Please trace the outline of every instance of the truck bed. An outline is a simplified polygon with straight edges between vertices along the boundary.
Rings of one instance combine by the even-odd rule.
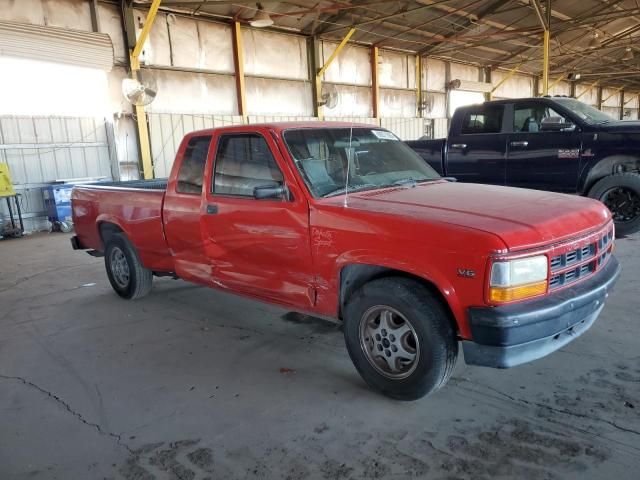
[[[162,218],[162,210],[167,183],[167,179],[156,179],[154,180],[139,180],[78,185],[73,188],[72,197],[73,222],[79,242],[82,247],[102,252],[104,248],[101,230],[107,224],[109,228],[123,231],[130,241],[137,246],[139,255],[145,267],[157,271],[171,271],[173,267],[170,252],[165,240]]]

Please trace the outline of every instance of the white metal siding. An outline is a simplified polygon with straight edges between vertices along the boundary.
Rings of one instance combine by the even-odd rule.
[[[445,138],[447,137],[449,125],[448,124],[448,118],[437,118],[433,120],[433,138]]]
[[[415,140],[425,135],[425,119],[421,118],[381,118],[381,126],[393,132],[402,140]]]
[[[163,113],[148,113],[150,139],[154,170],[154,177],[159,178],[167,177],[170,173],[180,143],[185,134],[198,130],[224,126],[242,124],[242,117],[233,115],[214,115]]]
[[[44,210],[41,188],[55,180],[92,177],[117,178],[117,165],[108,141],[108,130],[112,126],[103,120],[91,118],[73,117],[0,116],[0,163],[8,163],[15,191],[21,195],[20,200],[24,215],[28,219],[27,226],[37,228],[42,225]],[[0,216],[4,217],[7,213],[5,203],[0,202]]]
[[[325,119],[326,121],[343,122],[349,122],[365,124],[370,124],[379,126],[380,124],[379,120],[375,118],[371,117],[366,117],[344,116],[340,117],[338,116],[328,117],[328,115]]]
[[[250,124],[262,123],[283,122],[297,122],[312,121],[316,121],[319,119],[316,117],[300,116],[283,116],[263,115],[259,115],[251,116],[251,115],[247,117]]]
[[[113,66],[114,59],[113,48],[110,38],[107,34],[73,30],[62,28],[0,21],[0,55],[24,58],[57,63],[62,63],[110,71]]]

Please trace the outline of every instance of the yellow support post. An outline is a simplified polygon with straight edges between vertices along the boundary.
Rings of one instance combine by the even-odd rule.
[[[502,80],[492,88],[491,93],[495,92],[495,91],[513,76],[517,71],[525,62],[521,62],[508,72]]]
[[[236,21],[233,26],[233,55],[235,70],[236,92],[237,96],[238,114],[242,116],[243,120],[243,123],[247,124],[246,91],[245,86],[244,63],[244,54],[241,27],[240,23]]]
[[[621,91],[622,91],[624,87],[620,87],[616,89],[615,88],[614,93],[613,93],[607,97],[603,99],[601,103],[604,103],[611,98]]]
[[[315,89],[317,97],[316,96],[317,113],[319,120],[324,120],[324,107],[320,104],[321,100],[322,78],[323,74],[339,54],[340,53],[356,30],[355,28],[351,28],[322,67],[318,69],[315,78]]]
[[[135,111],[142,159],[143,175],[145,179],[151,179],[154,177],[149,138],[146,113],[143,106],[135,105]],[[161,0],[154,0],[147,15],[145,23],[136,42],[135,47],[131,50],[130,55],[131,73],[132,79],[136,80],[138,72],[140,68],[139,58],[154,21],[161,2]]]
[[[543,39],[543,50],[544,48],[543,57],[543,95],[548,95],[549,89],[549,64],[550,42],[550,33],[548,28],[544,30]]]
[[[422,57],[418,54],[416,55],[415,70],[416,94],[417,117],[423,117],[422,104],[422,68]]]
[[[591,90],[599,83],[599,80],[597,80],[586,89],[581,93],[574,98],[577,99],[578,99]]]
[[[371,65],[372,89],[372,113],[374,118],[379,118],[379,64],[379,48],[375,46],[372,46],[370,59]]]
[[[321,96],[322,82],[320,76],[315,76],[315,89],[316,95],[317,115],[320,121],[324,120],[324,106],[321,102]]]
[[[320,69],[317,74],[317,76],[322,76],[326,70],[340,53],[356,30],[355,28],[351,28],[334,51],[329,58],[325,63]]]
[[[630,99],[624,102],[624,106],[625,106],[633,101],[634,97],[637,97],[640,104],[640,94],[636,94],[638,95],[632,95]]]
[[[564,77],[562,76],[560,76],[549,85],[548,89],[550,90],[557,85],[562,81]]]

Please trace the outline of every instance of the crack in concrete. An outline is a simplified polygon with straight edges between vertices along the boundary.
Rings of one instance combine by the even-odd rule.
[[[62,270],[67,270],[83,266],[92,265],[88,263],[78,264],[57,267],[45,270],[23,277],[8,285],[0,289],[0,293],[4,293],[17,287],[21,284],[32,279],[32,278],[54,272],[58,272]]]
[[[465,382],[487,389],[515,403],[522,403],[531,406],[536,406],[540,408],[544,408],[556,413],[566,414],[571,416],[593,420],[605,423],[621,431],[640,436],[640,431],[623,427],[612,421],[605,419],[575,412],[569,410],[561,409],[542,403],[534,402],[521,398],[515,397],[488,385],[483,385],[467,379],[458,379],[458,381]]]
[[[33,388],[46,395],[62,406],[71,414],[84,424],[91,427],[95,428],[100,435],[112,437],[116,440],[116,444],[126,449],[129,454],[134,454],[134,451],[126,444],[122,441],[121,434],[118,434],[103,430],[100,425],[86,420],[82,414],[76,411],[66,402],[58,396],[34,383],[22,377],[16,376],[9,376],[0,374],[1,379],[18,381],[28,386]]]
[[[585,419],[596,420],[608,424],[621,431],[634,434],[636,435],[640,435],[640,431],[630,429],[623,427],[612,421],[601,418],[591,416],[586,414],[582,414],[568,410],[560,409],[548,405],[535,402],[529,402],[525,400],[519,400],[521,401],[532,404],[541,408],[545,408],[551,411],[581,418],[587,418]]]

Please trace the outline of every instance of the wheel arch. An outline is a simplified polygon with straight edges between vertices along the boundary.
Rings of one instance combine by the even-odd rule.
[[[97,222],[97,226],[99,237],[102,243],[103,252],[108,242],[113,235],[116,234],[122,233],[126,235],[126,232],[116,223],[108,219],[104,219]]]
[[[339,282],[338,316],[342,319],[342,313],[348,299],[355,292],[368,282],[382,278],[395,277],[407,278],[415,281],[431,291],[442,303],[448,312],[451,324],[456,334],[460,334],[460,326],[458,322],[457,317],[445,295],[438,287],[434,281],[410,272],[388,266],[369,264],[354,263],[345,265],[340,269]]]
[[[633,172],[640,172],[640,157],[633,155],[613,155],[600,160],[588,168],[581,190],[581,195],[587,195],[591,189],[597,182],[603,178],[616,173]]]

